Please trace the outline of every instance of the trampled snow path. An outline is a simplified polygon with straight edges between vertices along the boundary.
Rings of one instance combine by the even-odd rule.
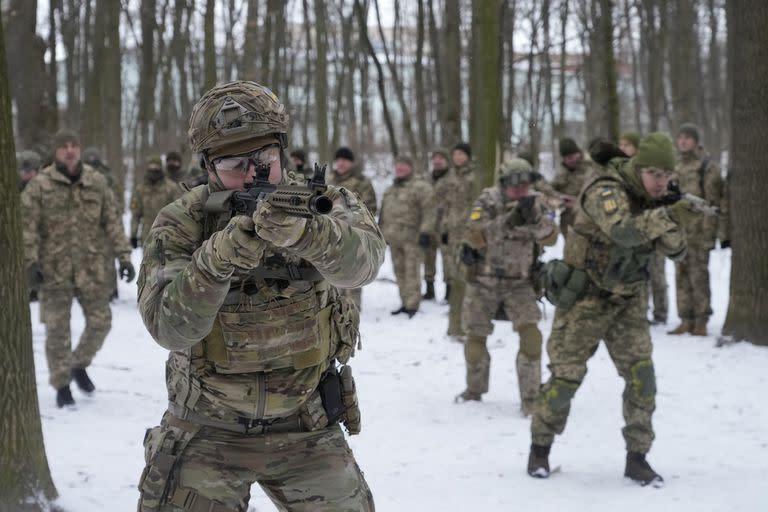
[[[653,328],[659,394],[655,423],[657,439],[649,459],[668,482],[663,490],[640,488],[623,480],[624,448],[620,432],[622,383],[602,347],[591,361],[589,374],[576,397],[565,435],[557,439],[550,461],[563,469],[547,481],[532,480],[525,474],[530,422],[520,416],[514,365],[517,340],[508,323],[498,323],[489,343],[492,356],[491,390],[483,403],[455,405],[452,397],[463,389],[464,369],[462,346],[444,339],[447,306],[427,302],[413,320],[388,315],[399,304],[394,284],[380,279],[365,289],[362,328],[364,349],[352,361],[360,392],[364,426],[362,434],[350,440],[381,511],[537,510],[543,512],[577,508],[590,511],[768,511],[768,413],[764,390],[768,389],[768,350],[744,344],[714,349],[714,338],[668,337],[664,328]],[[136,483],[143,466],[142,440],[145,428],[156,425],[165,409],[164,362],[167,353],[153,342],[145,330],[135,307],[136,286],[121,284],[119,302],[113,306],[113,329],[90,371],[99,390],[90,399],[75,390],[76,411],[56,410],[44,357],[44,328],[38,321],[38,304],[32,305],[38,388],[49,463],[64,507],[73,512],[134,511],[137,501]],[[709,330],[718,333],[725,315],[730,252],[714,252],[711,264],[715,312]],[[256,487],[251,506],[260,512],[275,509]],[[75,340],[84,326],[77,306],[72,313]],[[548,306],[541,327],[547,337],[554,308]],[[391,265],[386,263],[379,277],[392,277]],[[671,318],[675,319],[674,293],[671,289]],[[667,274],[673,284],[673,264],[667,263]],[[134,253],[134,263],[139,265],[140,253]]]

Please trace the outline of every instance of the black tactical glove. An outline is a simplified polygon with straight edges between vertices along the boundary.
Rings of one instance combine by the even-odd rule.
[[[512,228],[523,225],[526,223],[520,210],[519,206],[508,213],[505,222],[508,227]]]
[[[136,275],[135,269],[130,261],[121,261],[119,264],[119,272],[120,278],[124,279],[125,281],[129,283],[133,281]]]
[[[41,267],[39,263],[35,262],[30,265],[27,270],[28,285],[30,290],[37,290],[42,283],[44,282],[44,278]]]
[[[480,261],[481,258],[479,252],[468,245],[464,244],[461,249],[461,261],[466,265],[470,266],[475,264]]]
[[[727,249],[731,247],[731,241],[729,240],[721,240],[720,243],[720,249]]]
[[[137,249],[138,247],[138,238],[135,236],[131,237],[130,238],[130,242],[131,246],[133,249]]]
[[[536,200],[535,196],[525,196],[518,201],[517,209],[519,210],[520,214],[524,224],[535,224],[538,220],[536,217],[536,212],[534,208]]]
[[[447,245],[448,244],[449,236],[447,232],[441,234],[441,242],[443,245]]]
[[[420,233],[418,239],[418,244],[421,248],[426,249],[430,247],[432,243],[431,240],[431,236],[427,233]]]

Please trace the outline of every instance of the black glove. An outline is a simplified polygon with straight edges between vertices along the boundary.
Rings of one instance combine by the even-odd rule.
[[[449,236],[447,232],[441,234],[441,242],[443,245],[447,245],[448,243]]]
[[[481,259],[479,252],[468,245],[464,244],[461,249],[461,258],[462,262],[466,265],[473,265],[477,263]]]
[[[119,264],[119,272],[120,278],[124,279],[125,281],[129,283],[133,281],[136,275],[135,269],[131,262],[127,261],[121,261]]]
[[[28,285],[30,290],[37,290],[42,283],[44,282],[44,278],[41,267],[39,263],[35,262],[30,265],[27,270]]]
[[[534,224],[537,222],[535,209],[534,208],[536,199],[535,196],[525,196],[518,201],[517,209],[519,210],[520,217],[523,221],[523,224]]]
[[[130,238],[130,242],[131,246],[133,249],[137,249],[138,247],[138,238],[135,236],[131,237]]]
[[[420,233],[418,237],[418,244],[421,248],[425,249],[429,248],[432,244],[431,240],[431,236],[427,233]]]
[[[720,248],[723,249],[727,249],[731,247],[731,241],[729,240],[721,240],[720,243]]]

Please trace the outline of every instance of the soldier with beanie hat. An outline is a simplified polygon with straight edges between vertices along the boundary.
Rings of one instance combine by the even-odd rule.
[[[560,230],[564,237],[568,237],[568,229],[573,223],[575,215],[575,202],[584,184],[593,171],[592,164],[584,159],[584,153],[573,138],[562,138],[559,142],[559,151],[561,158],[561,165],[551,184],[552,188],[559,194],[563,205],[560,215]]]

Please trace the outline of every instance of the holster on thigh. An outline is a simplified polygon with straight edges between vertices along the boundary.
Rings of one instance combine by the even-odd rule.
[[[144,440],[146,466],[140,478],[138,487],[140,494],[139,512],[147,512],[159,510],[166,503],[173,488],[173,473],[184,450],[189,443],[199,431],[201,427],[185,421],[179,420],[167,413],[161,425],[147,430]]]

